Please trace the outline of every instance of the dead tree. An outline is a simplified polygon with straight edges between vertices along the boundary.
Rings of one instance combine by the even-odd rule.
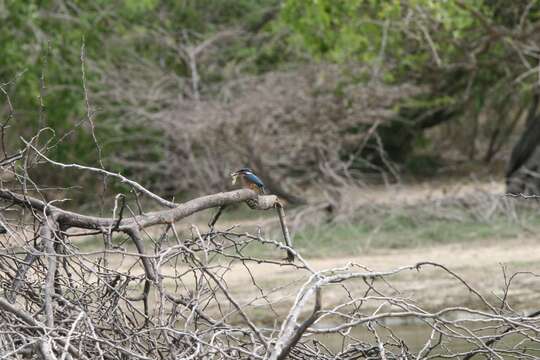
[[[456,273],[439,263],[423,262],[381,271],[373,271],[360,264],[349,263],[341,267],[319,270],[288,244],[266,237],[262,231],[246,232],[236,226],[220,229],[217,215],[206,230],[193,221],[189,232],[182,231],[182,221],[204,210],[244,202],[256,209],[273,209],[276,205],[276,197],[259,195],[246,189],[214,194],[179,203],[166,200],[126,177],[101,169],[55,162],[28,142],[20,164],[30,163],[27,157],[38,158],[53,166],[89,171],[119,180],[163,208],[147,212],[142,206],[137,212],[129,193],[116,196],[109,217],[92,216],[63,209],[59,200],[44,200],[38,187],[20,171],[21,184],[1,187],[2,217],[7,234],[0,238],[0,357],[13,359],[179,359],[420,359],[482,356],[490,358],[536,358],[539,345],[540,320],[537,313],[525,315],[510,306],[510,289],[517,276],[536,276],[527,272],[505,277],[504,296],[493,299],[482,294]],[[432,310],[424,308],[391,285],[393,278],[420,271],[442,271],[470,297],[470,306],[456,305]],[[410,345],[391,329],[395,319],[413,319],[430,333],[420,348]],[[268,281],[264,267],[279,266],[300,277],[277,287]],[[261,257],[250,250],[261,246],[276,249],[275,256],[270,249]],[[296,262],[280,260],[283,249],[296,256]],[[340,346],[325,344],[325,335],[337,336]],[[102,243],[88,250],[84,243]]]

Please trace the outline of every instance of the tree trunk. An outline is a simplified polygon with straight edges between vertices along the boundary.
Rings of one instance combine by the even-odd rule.
[[[540,174],[538,171],[540,168],[540,149],[538,145],[540,144],[540,116],[536,116],[539,100],[539,95],[535,93],[529,112],[525,129],[517,143],[514,145],[506,173],[507,193],[540,194]]]

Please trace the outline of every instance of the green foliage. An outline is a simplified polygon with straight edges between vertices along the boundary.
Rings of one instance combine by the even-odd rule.
[[[315,55],[338,62],[359,61],[365,63],[378,62],[384,38],[386,57],[399,62],[394,74],[406,75],[412,70],[417,71],[425,70],[427,63],[433,61],[431,52],[436,51],[442,62],[449,63],[454,61],[456,56],[463,56],[459,43],[465,39],[470,40],[480,25],[479,20],[470,12],[465,10],[452,1],[414,0],[406,2],[395,0],[347,0],[343,1],[323,0],[286,0],[283,7],[282,21],[293,29],[291,37],[294,43],[304,46]],[[416,36],[408,36],[404,32],[404,20],[414,9],[420,12],[419,18],[406,31]],[[487,17],[492,15],[482,0],[467,1],[468,5]],[[427,24],[428,20],[439,24],[437,31],[429,31],[432,43],[426,41]]]
[[[488,134],[494,134],[493,128],[512,128],[510,112],[517,107],[522,107],[522,99],[529,98],[536,79],[522,75],[530,73],[538,60],[527,48],[526,42],[534,42],[531,31],[538,26],[540,3],[523,1],[510,2],[497,0],[442,1],[430,0],[346,0],[342,1],[322,0],[285,0],[281,20],[282,24],[290,29],[290,43],[322,60],[339,64],[360,63],[369,68],[378,67],[379,80],[394,84],[413,83],[421,86],[425,92],[415,99],[403,99],[396,121],[403,123],[384,126],[382,137],[385,149],[393,160],[403,161],[407,158],[417,143],[416,139],[426,129],[452,120],[455,124],[455,133],[472,143],[467,156],[474,157],[476,140],[489,142]],[[483,120],[493,107],[503,112],[494,120],[495,124]],[[478,124],[487,130],[476,130]],[[397,139],[400,133],[404,139]]]
[[[86,66],[86,81],[90,103],[94,109],[95,134],[102,144],[105,157],[143,146],[147,149],[145,161],[161,159],[165,145],[160,132],[142,125],[116,124],[113,115],[94,105],[92,93],[106,90],[100,78],[108,76],[104,70],[121,72],[127,63],[149,64],[164,73],[189,78],[191,69],[179,53],[178,44],[196,44],[223,30],[238,30],[241,34],[216,45],[207,60],[212,66],[199,66],[200,81],[213,91],[241,69],[243,75],[260,74],[313,61],[330,62],[340,65],[345,74],[350,63],[365,64],[367,69],[380,67],[379,80],[393,84],[414,83],[425,91],[415,99],[405,99],[396,110],[399,114],[396,124],[381,127],[381,136],[390,159],[413,165],[406,159],[416,148],[426,148],[418,123],[423,114],[446,108],[459,108],[459,125],[467,136],[467,124],[472,119],[477,121],[488,106],[493,106],[501,111],[512,107],[508,99],[522,107],[523,99],[528,99],[535,80],[531,77],[518,85],[514,82],[525,70],[523,63],[535,64],[532,56],[514,53],[523,39],[510,39],[511,35],[540,19],[540,5],[524,1],[482,0],[453,1],[425,0],[164,0],[98,0],[94,1],[74,0],[0,0],[0,85],[8,92],[16,111],[10,132],[28,138],[45,125],[54,130],[43,135],[43,143],[53,134],[49,155],[59,161],[98,165],[97,150],[90,130],[83,88],[81,49],[84,42],[86,60],[98,67]],[[347,79],[352,83],[361,83],[371,80],[370,70],[366,70]],[[17,135],[8,139],[13,150],[22,146]],[[339,84],[335,92],[336,99],[344,99],[345,86]],[[347,132],[364,132],[365,123],[343,130]],[[126,166],[112,161],[108,167],[125,172]],[[487,124],[481,134],[490,134],[497,125]],[[108,100],[111,109],[116,105],[114,99]],[[492,28],[507,30],[497,34]],[[159,174],[149,174],[149,182]]]
[[[184,41],[182,33],[188,34],[187,40],[195,42],[225,28],[239,28],[255,20],[263,10],[276,4],[277,0],[196,0],[174,1],[141,0],[95,1],[71,0],[67,1],[41,0],[17,1],[0,1],[0,16],[2,27],[0,34],[0,83],[9,94],[15,110],[15,120],[10,131],[14,136],[8,139],[14,151],[22,145],[17,136],[30,138],[41,128],[48,126],[52,130],[39,137],[44,142],[49,141],[49,155],[56,160],[98,166],[98,152],[90,130],[84,91],[81,55],[84,43],[85,79],[97,138],[101,144],[105,159],[118,152],[127,151],[133,147],[147,147],[147,159],[133,159],[150,161],[160,158],[163,145],[159,132],[148,128],[119,126],[112,121],[104,121],[112,115],[105,112],[93,102],[93,93],[104,89],[95,87],[101,75],[89,62],[108,69],[117,68],[121,70],[128,60],[160,64],[164,71],[183,76],[189,75],[189,70],[174,48],[164,45],[169,35],[176,42]],[[238,42],[221,53],[219,60],[224,64],[258,56],[257,51],[243,42]],[[218,82],[224,75],[200,70],[205,81]],[[260,61],[279,61],[278,57],[271,55],[271,47],[267,47]],[[125,167],[109,161],[107,167],[125,173]],[[52,171],[48,179],[62,182],[63,178],[56,179]],[[4,103],[5,97],[0,92],[0,101]],[[153,174],[147,180],[151,183]]]
[[[303,43],[314,55],[324,57],[340,62],[353,60],[370,61],[377,55],[377,49],[383,34],[381,27],[370,20],[380,15],[391,17],[393,12],[396,8],[392,6],[395,1],[384,2],[359,0],[341,1],[324,0],[304,1],[289,0],[284,3],[282,14],[283,21],[292,27],[295,31],[290,40],[296,43]]]
[[[154,10],[158,4],[158,0],[124,0],[124,6],[125,10],[128,15],[135,16],[141,14],[145,12]]]

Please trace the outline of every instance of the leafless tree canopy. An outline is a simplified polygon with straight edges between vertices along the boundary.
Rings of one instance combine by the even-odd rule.
[[[265,174],[279,180],[293,193],[302,183],[320,180],[336,182],[336,175],[350,177],[351,167],[377,134],[377,128],[396,115],[392,107],[406,97],[418,93],[419,89],[413,85],[391,86],[377,82],[367,86],[354,84],[347,78],[360,75],[365,69],[352,63],[347,75],[339,67],[330,65],[308,65],[303,68],[248,77],[235,77],[218,86],[202,88],[199,96],[193,96],[192,84],[189,80],[148,65],[128,62],[120,71],[93,64],[94,71],[101,73],[101,81],[94,94],[95,101],[102,111],[112,114],[110,118],[124,126],[138,124],[142,127],[160,130],[166,137],[152,140],[163,144],[166,156],[159,162],[144,161],[146,148],[139,148],[116,155],[113,160],[129,168],[171,175],[161,177],[156,186],[167,189],[198,191],[202,194],[218,191],[227,180],[223,177],[239,164],[259,163],[258,172],[271,168],[272,173]],[[110,107],[110,98],[115,99],[116,107]],[[379,169],[372,165],[378,172],[389,171],[385,167]],[[353,173],[358,178],[364,174]],[[361,160],[369,164],[369,158]],[[287,176],[291,171],[295,176]]]

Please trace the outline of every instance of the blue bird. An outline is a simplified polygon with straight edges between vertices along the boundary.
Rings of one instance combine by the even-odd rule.
[[[243,187],[248,188],[255,191],[260,194],[265,194],[265,186],[261,179],[249,168],[243,168],[231,174],[231,176],[233,179],[232,183],[235,184],[238,177],[240,181]]]

